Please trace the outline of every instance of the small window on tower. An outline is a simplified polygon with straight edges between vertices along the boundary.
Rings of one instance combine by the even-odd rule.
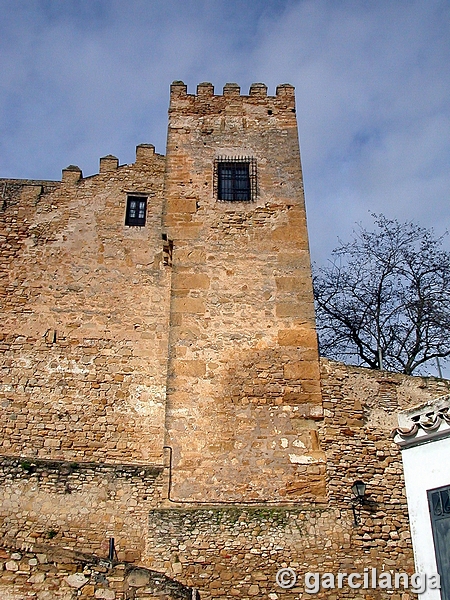
[[[127,199],[126,215],[125,220],[125,226],[145,226],[146,216],[147,197],[141,196],[134,196],[130,195]]]
[[[256,162],[254,158],[246,157],[218,157],[215,162],[214,176],[214,180],[216,196],[219,201],[251,201],[256,199]]]

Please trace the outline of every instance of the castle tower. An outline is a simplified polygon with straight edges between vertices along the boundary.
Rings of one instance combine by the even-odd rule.
[[[275,96],[268,96],[265,84],[252,84],[248,97],[241,94],[237,84],[226,84],[221,95],[215,95],[211,83],[199,84],[196,95],[188,94],[183,81],[171,85],[163,215],[163,228],[172,261],[172,274],[166,427],[172,462],[171,499],[196,502],[247,501],[284,501],[323,498],[325,459],[317,441],[316,424],[322,415],[317,346],[303,188],[293,86],[285,84],[278,87]]]

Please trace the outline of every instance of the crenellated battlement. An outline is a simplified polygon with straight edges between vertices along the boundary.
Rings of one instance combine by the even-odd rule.
[[[249,95],[241,95],[241,89],[239,85],[235,83],[226,83],[223,88],[223,96],[240,96],[243,98],[256,97],[254,96],[271,98],[282,97],[293,97],[296,89],[290,84],[281,84],[276,87],[276,96],[268,96],[267,92],[268,88],[264,83],[252,83],[249,89]],[[171,85],[170,91],[171,97],[195,96],[187,93],[187,85],[182,81],[174,81]],[[221,97],[214,94],[214,85],[209,82],[202,82],[197,85],[196,96],[203,97]]]
[[[237,83],[227,83],[217,96],[211,83],[200,83],[192,95],[181,80],[172,83],[166,157],[156,153],[153,144],[137,145],[135,163],[122,165],[112,153],[100,158],[99,173],[85,177],[77,165],[64,168],[61,181],[0,179],[0,598],[54,597],[56,588],[61,596],[110,599],[162,597],[173,600],[199,599],[220,599],[277,598],[276,573],[283,565],[338,573],[344,568],[361,572],[385,563],[396,573],[413,573],[414,566],[400,453],[390,436],[396,411],[450,393],[450,381],[410,377],[319,360],[303,186],[293,85],[279,85],[273,97],[264,83],[253,83],[245,96]],[[348,500],[353,481],[362,479],[368,486],[365,501],[356,505]],[[387,590],[372,591],[377,600],[401,598]],[[163,578],[163,574],[182,580],[191,590]],[[296,590],[282,590],[285,600],[293,599]],[[160,571],[157,581],[147,567]],[[351,589],[345,597],[363,596]]]
[[[164,159],[164,156],[156,153],[155,150],[155,146],[151,144],[141,144],[136,147],[136,156],[135,165],[142,166],[150,164],[159,159]],[[119,158],[110,154],[100,158],[99,163],[99,174],[112,173],[123,167],[129,167],[134,165],[119,165]],[[70,165],[62,170],[62,177],[61,181],[66,184],[74,186],[83,180],[83,175],[81,170],[78,166]],[[94,174],[92,177],[98,174]]]
[[[170,97],[170,111],[196,111],[201,107],[211,113],[227,110],[227,106],[232,107],[248,105],[263,105],[273,109],[291,111],[295,111],[295,88],[289,84],[282,84],[277,86],[275,96],[268,95],[268,87],[263,83],[254,83],[250,86],[248,95],[241,94],[241,87],[235,83],[225,83],[221,96],[216,94],[212,83],[204,82],[197,85],[196,94],[188,94],[186,84],[181,81],[174,81],[171,86]]]

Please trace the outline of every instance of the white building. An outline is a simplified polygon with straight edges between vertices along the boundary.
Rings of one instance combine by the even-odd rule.
[[[401,412],[398,417],[399,427],[395,432],[395,441],[401,446],[412,539],[414,548],[416,572],[426,576],[428,581],[433,574],[440,573],[441,590],[427,588],[420,600],[450,600],[450,394]]]

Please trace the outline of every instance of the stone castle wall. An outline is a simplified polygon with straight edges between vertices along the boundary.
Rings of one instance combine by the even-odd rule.
[[[15,544],[31,545],[36,542],[68,546],[106,556],[108,536],[115,535],[121,557],[135,558],[141,564],[163,572],[201,590],[202,597],[236,596],[244,598],[281,592],[273,582],[279,566],[290,565],[301,576],[307,571],[327,572],[362,571],[367,567],[412,573],[413,566],[399,449],[391,442],[390,433],[398,407],[447,393],[450,384],[443,381],[410,377],[356,368],[322,360],[322,375],[325,419],[317,424],[321,446],[326,448],[328,500],[323,502],[296,501],[290,505],[223,506],[171,503],[157,509],[167,492],[161,477],[154,473],[82,464],[9,463],[11,484],[1,502],[9,517],[4,522],[4,533],[16,533]],[[354,527],[349,495],[352,482],[358,477],[366,481],[369,504],[362,509],[360,527]],[[299,587],[282,595],[298,597]],[[47,537],[52,530],[57,534],[51,540]],[[353,597],[347,589],[343,597]],[[295,446],[288,444],[288,449],[295,452]],[[385,597],[377,590],[375,597]]]
[[[378,572],[415,573],[400,451],[391,436],[398,409],[448,393],[450,382],[431,378],[418,378],[354,367],[322,359],[321,370],[324,416],[317,424],[318,441],[326,456],[326,500],[311,503],[303,499],[263,506],[176,504],[150,511],[149,532],[144,559],[146,564],[199,589],[202,598],[236,597],[246,599],[254,597],[295,599],[311,597],[303,591],[305,572],[332,573],[364,573],[364,569],[376,568]],[[416,597],[406,590],[390,592],[381,589],[353,590],[345,585],[342,590],[321,590],[316,596],[322,598],[389,598],[407,600]],[[367,485],[367,502],[360,508],[359,524],[355,526],[350,497],[352,483],[361,478]],[[289,590],[281,590],[275,583],[276,572],[282,567],[292,567],[298,575],[298,585]],[[297,451],[291,440],[285,442],[288,453]]]
[[[33,551],[20,551],[8,548],[0,548],[0,592],[2,600],[22,600],[29,597],[36,597],[40,600],[72,600],[77,597],[110,600],[148,600],[156,597],[162,600],[191,600],[196,598],[195,591],[187,588],[178,582],[164,576],[159,573],[124,562],[112,563],[87,554],[37,545]]]
[[[0,462],[0,476],[2,483],[0,490],[0,546],[11,545],[19,549],[33,547],[38,544],[69,548],[103,557],[107,556],[109,539],[114,537],[118,556],[122,560],[139,561],[145,549],[145,537],[143,533],[147,528],[149,510],[159,505],[167,492],[161,468],[117,464],[66,462],[42,459],[1,457]]]
[[[318,440],[326,455],[326,495],[319,501],[287,497],[280,503],[215,504],[204,502],[176,502],[168,500],[169,469],[146,469],[141,466],[74,463],[40,460],[3,458],[0,472],[3,483],[0,492],[1,545],[22,549],[44,543],[51,548],[66,547],[103,557],[107,557],[109,537],[115,537],[120,559],[132,561],[177,579],[185,585],[199,589],[202,599],[229,596],[245,599],[273,594],[291,599],[299,597],[305,572],[362,572],[367,568],[412,574],[414,569],[400,453],[390,434],[399,408],[449,393],[450,382],[431,378],[417,378],[347,366],[323,359],[321,370],[325,417],[316,423]],[[367,483],[367,503],[361,509],[359,526],[354,525],[349,488],[357,478]],[[275,584],[275,573],[283,566],[291,566],[299,575],[299,586],[282,592]],[[357,590],[344,589],[338,597],[361,597]],[[286,438],[283,443],[290,454],[297,451],[292,439]],[[386,592],[370,589],[370,598],[386,598]],[[409,600],[404,596],[388,595],[398,600]]]
[[[153,147],[139,146],[135,164],[117,167],[117,159],[102,159],[100,174],[84,179],[77,168],[65,169],[60,184],[5,182],[2,216],[2,272],[0,296],[2,319],[0,326],[0,450],[3,454],[47,457],[64,460],[110,460],[162,464],[164,430],[170,274],[163,263],[163,242],[161,236],[161,221],[164,157],[155,154]],[[124,227],[126,197],[129,192],[148,194],[147,227]]]

